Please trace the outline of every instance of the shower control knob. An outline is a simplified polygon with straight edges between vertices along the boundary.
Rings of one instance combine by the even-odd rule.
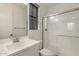
[[[44,30],[47,31],[47,29]]]

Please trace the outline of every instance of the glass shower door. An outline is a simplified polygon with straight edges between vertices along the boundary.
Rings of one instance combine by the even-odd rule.
[[[78,44],[79,40],[79,10],[77,11],[71,12],[60,15],[48,17],[47,21],[48,19],[47,24],[47,34],[45,31],[46,34],[44,35],[47,35],[47,39],[43,39],[49,42],[46,44],[49,44],[49,46],[46,45],[47,47],[52,49],[52,48],[56,47],[57,51],[59,51],[61,55],[79,55],[79,42]]]

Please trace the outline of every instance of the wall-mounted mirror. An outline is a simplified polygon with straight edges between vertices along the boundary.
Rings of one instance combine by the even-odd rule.
[[[27,35],[27,6],[23,4],[19,3],[0,3],[0,39],[7,38],[11,35],[9,34],[12,34],[16,37],[24,36]]]

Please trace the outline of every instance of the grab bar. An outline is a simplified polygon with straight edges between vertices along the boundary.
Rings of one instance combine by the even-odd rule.
[[[23,27],[14,27],[14,29],[26,29]]]
[[[59,36],[68,37],[79,38],[79,36],[75,36],[65,35],[57,35],[55,36]]]

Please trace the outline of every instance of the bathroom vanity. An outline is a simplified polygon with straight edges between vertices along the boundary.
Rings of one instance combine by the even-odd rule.
[[[24,4],[20,3],[16,4],[18,3],[9,3],[11,4],[7,3],[9,4],[3,3],[1,4],[0,5],[0,56],[38,56],[39,54],[39,43],[41,42],[34,40],[30,39],[25,36],[27,36],[28,34],[28,7],[27,9],[28,6]],[[14,37],[15,39],[18,37],[20,37],[19,39],[19,42],[13,42],[10,36]],[[24,36],[26,37],[23,37],[20,36]],[[3,38],[8,38],[6,39]],[[16,40],[14,40],[16,41],[18,40]]]
[[[0,56],[38,56],[39,55],[39,43],[40,43],[40,41],[32,40],[32,39],[20,38],[19,40],[21,41],[14,43],[11,40],[11,39],[8,39],[6,40],[7,43],[4,43],[4,41],[1,42],[0,40],[0,43],[1,43],[0,45]],[[7,40],[9,40],[8,42]],[[3,42],[3,44],[2,43]],[[1,44],[2,44],[2,45]]]

